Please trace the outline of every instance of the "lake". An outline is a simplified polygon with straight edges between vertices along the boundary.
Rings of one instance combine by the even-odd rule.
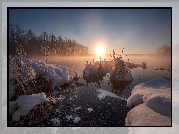
[[[125,126],[125,118],[128,112],[132,108],[128,108],[126,105],[127,102],[124,100],[127,100],[131,94],[132,89],[138,84],[152,79],[161,78],[171,78],[171,71],[170,73],[171,65],[171,61],[169,58],[157,57],[154,55],[145,55],[141,56],[135,55],[124,55],[122,59],[126,62],[130,62],[136,64],[140,64],[145,61],[147,66],[146,70],[140,67],[130,69],[133,78],[133,82],[111,83],[109,78],[111,73],[108,73],[102,77],[96,78],[91,78],[87,79],[82,77],[77,84],[67,88],[63,94],[64,99],[60,103],[55,109],[53,113],[50,118],[37,125],[40,126],[86,126]],[[80,76],[83,76],[83,70],[85,67],[86,61],[91,62],[99,60],[99,57],[95,56],[83,57],[71,57],[49,56],[47,62],[47,63],[52,64],[57,64],[62,65],[67,67],[70,75],[73,76],[76,70]],[[119,97],[125,99],[123,100],[114,97],[106,96],[100,100],[99,95],[101,95],[99,89],[105,90],[107,94],[112,92]],[[105,59],[110,60],[110,56],[106,56]],[[161,66],[165,69],[160,70]],[[62,93],[61,95],[56,97],[62,97]],[[56,121],[54,124],[54,120]],[[91,109],[91,111],[88,110]]]
[[[109,79],[110,74],[108,73],[102,78],[81,79],[80,78],[79,83],[83,83],[88,85],[92,87],[101,88],[105,90],[107,90],[116,94],[122,97],[128,98],[130,95],[130,93],[134,86],[142,82],[157,78],[162,78],[164,77],[171,78],[171,72],[165,69],[171,69],[171,59],[167,58],[158,58],[158,57],[154,55],[150,56],[147,55],[139,56],[126,55],[122,57],[125,62],[132,62],[130,63],[140,64],[145,61],[146,61],[147,68],[145,69],[139,67],[131,69],[131,73],[133,77],[133,79],[132,83],[125,83],[122,85],[117,86],[113,86]],[[83,76],[83,71],[85,67],[86,61],[92,62],[94,58],[95,62],[96,61],[100,59],[96,56],[91,56],[89,57],[48,57],[48,62],[46,63],[57,64],[62,65],[67,67],[70,75],[73,76],[75,71],[77,71],[78,72],[80,76]],[[107,60],[111,60],[109,56],[105,56],[106,61]],[[161,66],[165,68],[164,70],[160,70]]]

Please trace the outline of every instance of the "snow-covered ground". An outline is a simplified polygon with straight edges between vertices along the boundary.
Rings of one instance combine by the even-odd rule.
[[[44,102],[48,102],[49,101],[46,97],[45,93],[41,92],[43,93],[28,95],[22,95],[18,97],[15,101],[10,101],[9,104],[9,113],[10,113],[14,112],[13,114],[12,116],[12,120],[16,121],[20,121],[20,116],[26,116],[30,111],[31,110],[35,108],[35,106]],[[14,105],[16,105],[20,108],[15,111],[15,113],[13,110]]]
[[[167,80],[163,79],[155,79],[140,84],[134,87],[134,88],[131,93],[131,96],[128,98],[127,102],[127,106],[131,107],[133,104],[135,107],[133,109],[128,112],[126,119],[126,126],[171,126],[171,82]]]

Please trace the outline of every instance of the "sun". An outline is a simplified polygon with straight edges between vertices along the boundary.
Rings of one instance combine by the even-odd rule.
[[[105,50],[104,46],[100,46],[102,45],[96,47],[96,53],[98,56],[102,56],[105,52]]]

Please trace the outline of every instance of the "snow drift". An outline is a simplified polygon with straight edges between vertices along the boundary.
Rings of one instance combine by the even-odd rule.
[[[25,78],[27,76],[27,72],[30,77],[30,79],[31,79],[39,75],[40,74],[44,74],[45,72],[45,77],[47,81],[53,80],[52,81],[52,89],[53,89],[55,85],[61,86],[62,85],[69,82],[71,79],[71,78],[67,70],[68,68],[64,66],[53,64],[46,64],[45,62],[41,61],[34,60],[29,59],[31,67],[27,67],[25,64],[26,61],[23,58],[21,61],[21,66],[22,70],[20,75]],[[16,60],[14,57],[11,62],[12,62],[12,66],[10,63],[10,68],[14,65],[16,64]],[[15,77],[13,74],[9,73],[9,80],[12,79],[16,78]],[[46,68],[46,73],[45,71]]]
[[[22,95],[18,97],[15,101],[10,101],[9,104],[9,113],[13,113],[12,118],[12,120],[16,121],[20,121],[20,116],[24,116],[28,114],[30,111],[31,110],[35,108],[35,106],[44,102],[48,102],[49,101],[46,97],[45,93],[41,92],[43,93],[28,95]],[[14,113],[14,105],[18,105],[16,106],[20,108],[18,109],[17,109]]]
[[[171,118],[167,117],[155,112],[151,109],[146,106],[146,105],[141,104],[139,105],[128,112],[127,117],[125,120],[126,126],[152,126],[150,125],[155,126],[170,126],[171,124]]]
[[[131,93],[131,95],[128,99],[127,101],[127,105],[128,107],[135,106],[132,110],[128,112],[126,119],[126,126],[138,126],[144,125],[151,126],[170,126],[171,124],[171,82],[167,80],[163,79],[155,79],[140,84],[134,87],[134,88]],[[152,121],[153,119],[153,123]]]

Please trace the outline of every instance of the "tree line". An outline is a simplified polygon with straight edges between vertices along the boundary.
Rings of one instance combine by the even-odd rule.
[[[163,56],[171,56],[171,46],[164,44],[166,45],[163,45],[157,48],[157,54]]]
[[[44,54],[43,48],[48,46],[50,55],[64,55],[68,56],[73,55],[85,55],[89,54],[89,52],[88,47],[85,46],[77,42],[73,39],[68,39],[66,36],[64,39],[60,36],[57,37],[52,34],[48,34],[47,32],[42,32],[42,34],[38,36],[33,33],[32,30],[29,30],[25,31],[18,25],[9,24],[9,54],[11,55],[15,55],[16,51],[16,45],[15,40],[24,47],[25,52],[29,55],[40,54]]]

